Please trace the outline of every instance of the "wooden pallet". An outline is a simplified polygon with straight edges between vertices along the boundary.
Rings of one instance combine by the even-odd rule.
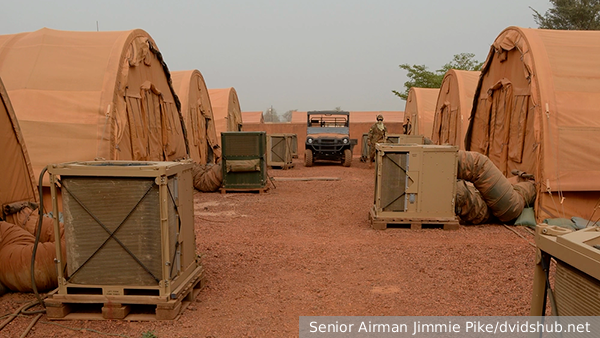
[[[222,187],[220,190],[221,194],[225,194],[228,192],[246,192],[250,193],[252,192],[261,194],[267,192],[269,188],[268,187],[256,188],[249,188],[245,189],[235,188],[227,188]]]
[[[195,299],[206,284],[206,280],[203,270],[199,266],[199,273],[195,272],[178,293],[178,298],[167,300],[153,296],[109,296],[80,294],[74,295],[58,295],[55,290],[45,301],[47,317],[52,320],[97,320],[116,319],[132,321],[173,320],[177,318],[190,303]]]
[[[425,229],[432,229],[455,230],[459,230],[459,222],[456,218],[451,220],[445,219],[400,218],[398,217],[382,217],[376,215],[372,208],[369,213],[369,220],[373,229],[380,230],[384,230],[390,228],[396,228],[416,230]]]

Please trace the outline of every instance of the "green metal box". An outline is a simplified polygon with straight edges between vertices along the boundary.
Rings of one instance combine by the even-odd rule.
[[[246,190],[261,189],[266,187],[267,181],[266,146],[266,132],[221,132],[222,148],[222,152],[223,188],[231,190],[238,189]]]

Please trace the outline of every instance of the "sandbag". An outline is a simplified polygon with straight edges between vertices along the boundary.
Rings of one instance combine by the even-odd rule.
[[[519,216],[515,222],[514,225],[518,225],[527,226],[531,228],[535,228],[536,226],[536,222],[535,215],[533,207],[526,207]]]
[[[550,225],[556,226],[572,230],[578,230],[575,224],[571,219],[563,218],[552,218],[550,219],[545,219],[544,218],[543,223]]]
[[[600,224],[597,223],[599,222],[593,222],[589,220],[579,217],[572,217],[571,220],[574,224],[577,230],[583,229],[587,227],[598,226],[600,226]]]
[[[204,192],[212,192],[217,190],[221,187],[223,179],[222,170],[221,164],[210,164],[202,165],[194,162],[193,169],[193,175],[194,187],[198,190]]]

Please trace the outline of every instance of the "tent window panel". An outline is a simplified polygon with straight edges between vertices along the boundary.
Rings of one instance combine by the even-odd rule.
[[[198,145],[200,140],[199,123],[198,113],[199,114],[197,107],[191,107],[189,112],[190,116],[190,124],[191,130],[187,132],[192,132],[192,138],[193,144],[196,148]]]
[[[180,119],[174,120],[176,116],[178,117],[177,111],[173,103],[169,102],[162,101],[161,108],[162,123],[163,141],[163,146],[165,157],[167,160],[177,153],[177,148],[179,144],[178,136],[182,134],[181,129],[176,127]]]
[[[457,109],[450,109],[449,114],[450,118],[449,123],[449,129],[448,133],[449,133],[448,139],[450,140],[447,142],[453,145],[460,145],[461,140],[459,140],[459,136],[458,135],[460,134],[457,129],[459,128],[460,124],[458,124],[458,120],[460,117]]]
[[[450,142],[449,138],[450,132],[449,127],[450,129],[451,121],[451,113],[448,106],[447,105],[443,108],[441,117],[442,117],[441,125],[440,140],[440,144],[446,144]]]
[[[471,144],[471,150],[482,153],[486,155],[489,153],[490,129],[490,117],[491,103],[486,96],[479,100],[479,104],[477,106],[477,110],[475,115],[473,118],[473,125],[474,135],[476,134],[480,135],[478,144]]]
[[[126,97],[128,121],[130,132],[132,154],[131,155],[133,160],[148,160],[147,137],[145,126],[146,121],[142,112],[142,106],[141,99],[136,97]]]
[[[143,108],[147,119],[148,139],[148,145],[150,160],[157,161],[164,160],[162,148],[161,116],[160,103],[160,96],[156,94],[152,91],[148,90],[143,93]]]
[[[529,107],[529,95],[516,95],[514,98],[514,102],[510,124],[509,151],[508,155],[510,160],[517,163],[521,163],[523,155],[524,145]]]
[[[177,126],[181,124],[179,119],[179,115],[174,103],[170,102],[163,102],[162,106],[163,110],[163,114],[162,114],[164,121],[165,127],[170,134],[181,135],[182,133],[181,128]]]
[[[505,174],[507,170],[506,166],[506,162],[508,158],[508,151],[509,133],[512,105],[512,84],[500,81],[493,87],[492,101],[490,128],[490,147],[487,155],[494,164]]]

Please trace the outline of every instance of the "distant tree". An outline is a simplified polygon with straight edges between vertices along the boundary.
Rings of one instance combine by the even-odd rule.
[[[336,106],[334,110],[337,111],[342,111],[341,106],[338,106],[337,108]]]
[[[298,111],[294,109],[295,110],[289,110],[284,113],[281,118],[282,122],[291,122],[292,117],[293,113],[294,112]]]
[[[534,12],[533,17],[539,28],[548,29],[575,30],[600,30],[600,0],[549,0],[553,7],[547,10],[544,16],[530,6],[530,9]]]
[[[276,110],[271,106],[271,107],[266,110],[263,114],[264,123],[265,122],[279,122],[280,120]]]
[[[453,60],[443,65],[441,69],[434,71],[430,71],[426,65],[416,65],[402,64],[398,67],[407,71],[408,81],[404,83],[405,90],[402,93],[392,89],[392,92],[404,100],[408,99],[408,93],[411,87],[426,88],[440,88],[445,74],[449,69],[470,70],[480,70],[483,63],[472,59],[476,56],[472,53],[461,53],[453,56]]]

